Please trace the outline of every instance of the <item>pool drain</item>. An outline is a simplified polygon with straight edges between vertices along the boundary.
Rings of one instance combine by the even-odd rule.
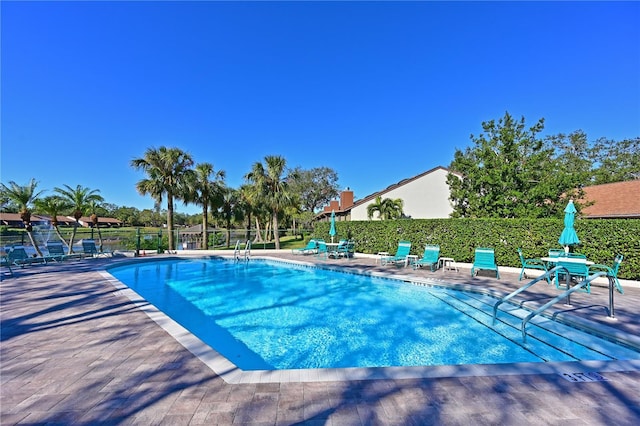
[[[578,372],[576,373],[562,373],[561,376],[566,380],[572,382],[592,382],[607,381],[608,379],[596,372],[588,372],[586,373]]]

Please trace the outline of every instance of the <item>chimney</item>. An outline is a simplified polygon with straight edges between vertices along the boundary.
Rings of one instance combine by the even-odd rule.
[[[331,200],[330,203],[329,207],[329,211],[333,210],[337,211],[340,210],[340,206],[338,200]]]
[[[354,202],[354,193],[347,186],[347,189],[341,192],[340,199],[340,206],[341,210],[345,210],[353,206]]]

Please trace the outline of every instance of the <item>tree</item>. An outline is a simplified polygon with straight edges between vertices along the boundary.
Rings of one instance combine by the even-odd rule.
[[[245,177],[247,180],[255,185],[259,194],[264,200],[270,211],[272,220],[275,244],[275,248],[279,250],[280,246],[278,223],[278,215],[288,206],[292,205],[293,196],[289,187],[289,182],[296,177],[294,173],[290,173],[285,177],[286,161],[282,156],[266,156],[264,165],[257,161],[253,166],[251,171]]]
[[[61,197],[55,195],[53,196],[48,196],[41,199],[36,199],[34,203],[37,210],[51,216],[51,225],[53,226],[57,236],[63,244],[67,245],[67,243],[61,234],[59,228],[58,215],[72,207],[68,201]]]
[[[131,165],[137,170],[141,170],[147,174],[147,178],[139,181],[135,186],[141,195],[151,195],[158,204],[162,203],[163,198],[166,194],[167,204],[167,226],[169,251],[175,250],[175,244],[173,232],[174,224],[174,198],[182,199],[179,194],[188,194],[188,178],[193,162],[191,155],[178,148],[169,148],[162,146],[158,149],[148,148],[143,157],[132,160]]]
[[[367,206],[367,212],[369,220],[373,219],[373,215],[376,211],[380,220],[395,219],[400,219],[403,215],[403,199],[394,199],[388,198],[382,199],[381,196],[377,196],[374,202]]]
[[[189,202],[193,202],[202,207],[202,249],[208,249],[208,221],[209,217],[208,210],[210,206],[215,209],[220,205],[223,182],[225,175],[225,171],[219,171],[214,173],[214,168],[212,164],[208,163],[201,163],[196,165],[189,184],[189,190],[187,200]]]
[[[225,187],[222,192],[221,204],[218,211],[218,217],[224,222],[227,233],[226,237],[227,247],[230,247],[231,229],[233,222],[242,221],[243,217],[242,210],[238,208],[238,204],[240,203],[241,199],[239,191],[232,188]]]
[[[68,246],[68,252],[69,254],[73,253],[73,245],[79,224],[79,220],[91,207],[93,203],[103,202],[104,201],[103,197],[98,194],[100,190],[92,190],[77,184],[75,189],[65,184],[63,188],[56,187],[54,189],[73,210],[73,216],[75,220],[74,225]]]
[[[26,185],[22,186],[11,180],[8,186],[4,184],[0,184],[0,198],[10,201],[18,206],[20,217],[24,225],[30,241],[38,256],[43,256],[33,236],[33,228],[31,222],[32,207],[42,192],[36,190],[38,183],[34,178]]]
[[[320,167],[307,170],[303,170],[299,167],[292,170],[297,179],[291,179],[290,186],[292,193],[297,194],[301,202],[302,210],[311,212],[315,212],[324,205],[328,204],[330,200],[335,199],[339,194],[338,179],[338,175],[333,169],[326,167]]]
[[[640,136],[632,139],[626,139],[620,142],[616,142],[605,138],[601,138],[596,141],[594,148],[594,162],[598,166],[594,172],[594,177],[593,184],[600,184],[640,179]]]
[[[453,217],[546,217],[559,214],[566,204],[565,197],[571,196],[583,178],[584,162],[578,161],[584,153],[583,136],[579,131],[567,137],[561,135],[555,140],[565,145],[556,151],[551,140],[546,142],[537,137],[544,127],[544,118],[530,128],[526,127],[524,117],[517,121],[507,112],[503,118],[482,123],[483,132],[479,137],[470,136],[475,146],[454,152],[454,159],[450,166],[451,172],[447,178],[451,193],[451,198],[454,208]],[[573,151],[576,156],[571,158],[566,155]],[[566,169],[572,163],[571,170]]]

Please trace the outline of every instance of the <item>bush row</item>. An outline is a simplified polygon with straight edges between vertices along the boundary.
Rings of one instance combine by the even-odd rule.
[[[440,244],[441,256],[452,257],[457,261],[472,263],[476,247],[490,247],[495,250],[497,262],[500,266],[521,267],[517,249],[522,247],[525,257],[544,257],[550,248],[561,248],[558,239],[564,227],[563,219],[402,219],[382,221],[353,221],[337,222],[335,239],[351,239],[356,242],[356,252],[375,253],[383,251],[395,253],[399,239],[412,241],[411,253],[421,256],[426,244]],[[621,252],[625,257],[618,276],[625,279],[640,280],[640,219],[623,219],[595,220],[576,220],[575,228],[581,242],[573,251],[585,254],[590,261],[611,266],[615,255]],[[309,238],[318,238],[329,239],[329,222],[322,222],[317,224]]]

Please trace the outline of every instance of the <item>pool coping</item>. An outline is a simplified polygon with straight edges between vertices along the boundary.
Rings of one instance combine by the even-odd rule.
[[[395,367],[368,367],[270,370],[243,370],[154,306],[143,299],[140,295],[113,276],[106,269],[97,271],[104,279],[116,288],[116,293],[126,297],[151,319],[183,346],[229,384],[287,383],[394,379],[414,379],[514,375],[564,374],[601,372],[640,371],[640,359],[632,360],[554,362],[490,364]],[[256,256],[252,258],[278,262],[397,280],[420,285],[430,285],[491,295],[496,295],[495,291],[457,284],[451,284],[435,279],[413,277],[407,280],[407,276],[356,269],[351,272],[331,265],[318,265],[313,263],[267,256]],[[585,328],[617,340],[623,337],[634,346],[640,347],[640,338],[617,331],[606,330],[604,326],[581,319],[577,321],[555,318],[561,322],[581,328]],[[209,257],[232,258],[232,256],[209,255],[201,256],[175,256],[162,258],[164,260],[190,257],[205,258]],[[153,259],[137,259],[117,265],[146,262]]]

